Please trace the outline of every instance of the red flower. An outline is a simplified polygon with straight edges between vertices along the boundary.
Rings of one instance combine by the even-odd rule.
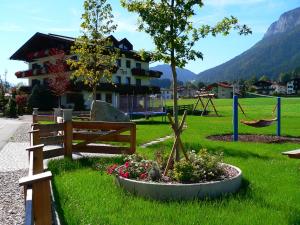
[[[141,174],[140,174],[139,178],[142,180],[146,179],[148,175],[147,173],[143,173]]]
[[[125,161],[125,168],[128,168],[130,164],[128,160],[126,163]]]
[[[129,178],[129,174],[130,173],[126,172],[124,173],[123,173],[122,177],[127,178]]]
[[[112,174],[114,172],[118,165],[116,164],[113,165],[107,168],[107,172],[108,174]]]

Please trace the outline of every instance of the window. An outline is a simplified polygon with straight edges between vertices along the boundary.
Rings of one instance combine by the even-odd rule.
[[[141,79],[136,79],[136,86],[141,86]]]
[[[131,68],[131,61],[130,60],[126,60],[126,68]]]
[[[48,78],[44,78],[43,81],[44,86],[48,87],[49,85],[49,79]]]
[[[126,77],[126,84],[129,85],[131,84],[131,78],[130,77]]]
[[[36,79],[33,79],[32,82],[32,87],[34,87],[36,85],[40,85],[40,80]]]
[[[112,94],[110,93],[106,93],[106,98],[105,96],[106,99],[107,104],[108,103],[112,103]]]
[[[121,76],[116,76],[116,84],[121,84]]]
[[[96,96],[96,100],[101,100],[102,99],[101,94],[102,93],[97,93]]]
[[[141,69],[141,63],[136,63],[136,67],[137,69]]]
[[[117,66],[120,67],[121,67],[121,59],[117,59]]]
[[[40,69],[41,67],[39,64],[35,63],[32,64],[32,69]]]

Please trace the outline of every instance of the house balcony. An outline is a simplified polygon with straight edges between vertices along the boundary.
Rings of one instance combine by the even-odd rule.
[[[43,66],[39,66],[36,68],[24,71],[19,71],[15,73],[16,77],[19,78],[25,78],[37,76],[50,74],[57,73],[66,72],[70,71],[70,69],[66,62],[60,63],[62,62],[58,62],[55,64],[53,64],[48,61],[44,63]]]
[[[132,75],[137,76],[143,76],[155,78],[160,78],[162,74],[162,72],[153,70],[146,70],[138,68],[133,68],[132,70],[131,68]]]
[[[156,94],[160,94],[160,88],[156,86],[141,86],[122,84],[101,83],[97,86],[97,91],[110,92],[115,92],[120,94],[121,95],[143,95]],[[92,88],[82,82],[76,82],[70,81],[69,91],[76,92],[80,92],[85,91],[92,92]],[[30,94],[32,90],[33,86],[20,86],[19,90],[25,93]]]

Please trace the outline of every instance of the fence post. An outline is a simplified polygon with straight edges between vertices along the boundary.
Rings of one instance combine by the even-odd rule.
[[[32,123],[35,124],[33,123],[38,123],[38,117],[37,119],[38,115],[38,108],[33,108],[32,119]]]
[[[233,100],[233,141],[238,141],[238,96],[236,95],[234,95]]]
[[[40,143],[40,135],[39,130],[34,128],[34,124],[33,126],[33,129],[29,132],[31,139],[30,137],[31,142],[30,145],[32,146],[39,145]]]
[[[44,172],[43,163],[43,149],[44,145],[42,144],[38,145],[36,145],[28,148],[26,149],[30,154],[30,151],[33,151],[33,175],[36,174]]]
[[[19,180],[19,185],[22,186],[32,186],[33,194],[33,208],[34,224],[37,225],[52,225],[52,215],[51,202],[50,181],[52,177],[52,175],[50,171],[38,174],[32,176],[24,177]]]
[[[281,99],[279,96],[277,99],[277,136],[281,136]]]
[[[136,125],[134,122],[130,129],[130,154],[131,154],[135,153],[136,149]]]
[[[72,158],[72,147],[73,135],[72,118],[72,109],[64,109],[63,111],[64,129],[64,156],[67,157]]]
[[[61,116],[61,108],[53,108],[54,110],[54,122],[57,123],[57,117]]]

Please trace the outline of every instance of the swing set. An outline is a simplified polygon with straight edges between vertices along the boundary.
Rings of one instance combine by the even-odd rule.
[[[238,117],[238,109],[240,109],[244,116],[244,117],[249,120],[242,120],[240,121],[242,124],[256,128],[260,128],[265,127],[272,125],[275,121],[277,122],[277,126],[276,135],[280,137],[281,131],[281,98],[279,97],[277,98],[277,102],[272,112],[273,118],[271,119],[262,119],[254,120],[250,118],[246,115],[245,111],[239,103],[238,100],[238,96],[235,95],[233,98],[233,141],[238,141],[238,122],[239,124]],[[277,113],[276,117],[274,117],[275,110]]]
[[[208,112],[207,110],[209,105],[211,105],[214,111],[216,116],[220,116],[219,115],[215,106],[212,100],[215,96],[216,95],[212,94],[208,93],[209,94],[200,94],[196,97],[198,98],[194,108],[193,109],[193,114],[195,114],[196,110],[197,107],[199,103],[201,103],[202,109],[201,116],[205,116],[203,115],[208,114]],[[205,99],[207,99],[206,103],[205,100]]]

